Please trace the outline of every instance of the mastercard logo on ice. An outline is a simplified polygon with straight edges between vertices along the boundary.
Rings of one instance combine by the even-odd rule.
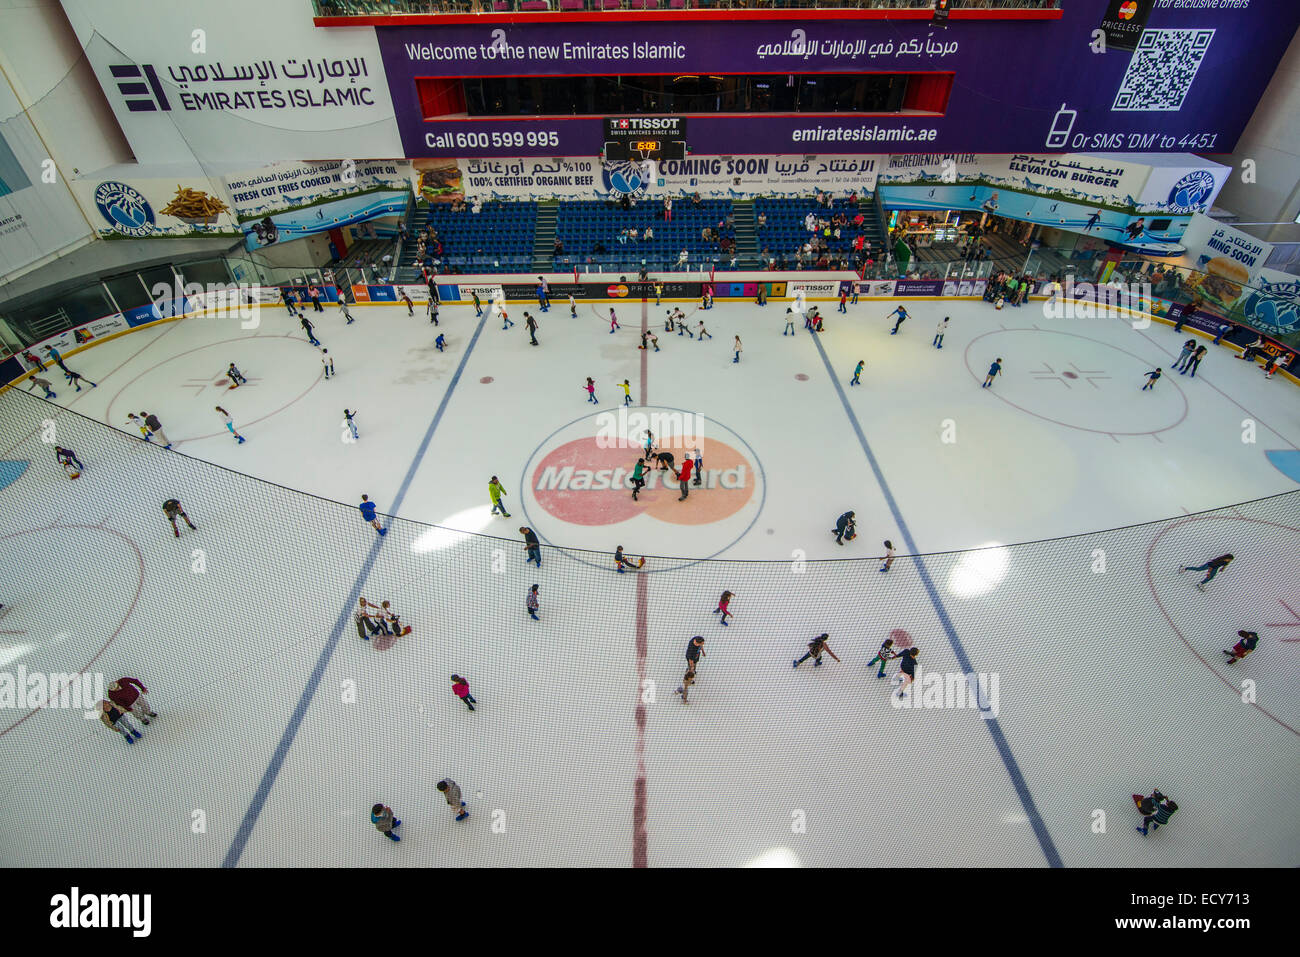
[[[1136,0],[1126,0],[1120,7],[1118,13],[1119,17],[1124,20],[1130,20],[1136,15],[1138,7]]]

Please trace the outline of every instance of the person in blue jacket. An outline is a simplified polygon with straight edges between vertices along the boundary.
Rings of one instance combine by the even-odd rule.
[[[367,495],[363,494],[361,502],[358,507],[365,521],[375,528],[380,536],[386,535],[387,530],[381,526],[377,518],[375,504],[369,500]]]

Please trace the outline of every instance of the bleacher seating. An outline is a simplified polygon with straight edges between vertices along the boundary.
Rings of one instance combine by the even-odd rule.
[[[432,204],[424,220],[415,219],[411,226],[416,233],[427,225],[433,227],[442,246],[442,256],[436,256],[432,248],[426,249],[425,262],[441,259],[441,272],[498,272],[503,273],[531,271],[537,208],[533,202],[493,202],[484,203],[480,212],[465,211],[453,213],[448,204]],[[407,250],[413,256],[416,241],[413,237],[404,244],[403,266],[407,264]]]
[[[839,237],[822,235],[828,251],[832,254],[852,258],[852,242],[860,232],[879,249],[880,243],[875,234],[874,215],[870,200],[862,198],[856,206],[851,206],[842,198],[834,200],[831,206],[819,205],[814,198],[760,198],[755,201],[755,217],[766,214],[766,224],[755,229],[759,248],[767,247],[773,255],[792,256],[796,249],[807,243],[813,234],[806,229],[805,218],[810,212],[828,221],[834,213],[844,212],[850,221],[849,226],[841,228]],[[851,222],[860,212],[865,220],[861,230]]]
[[[563,253],[555,257],[555,269],[560,270],[589,265],[634,269],[644,261],[649,269],[663,269],[676,264],[681,249],[689,252],[688,266],[699,267],[712,262],[723,266],[732,256],[720,253],[717,244],[702,237],[704,227],[716,228],[732,214],[731,200],[702,200],[698,207],[693,206],[688,198],[680,197],[674,200],[671,223],[664,220],[662,203],[657,200],[645,200],[626,210],[616,203],[597,200],[563,202],[559,205],[556,235],[563,245]],[[639,235],[636,241],[618,242],[620,232],[634,227]],[[724,226],[719,234],[735,241],[735,230]],[[647,227],[653,228],[653,238],[647,241],[643,237]],[[604,252],[596,252],[597,243],[604,245]]]

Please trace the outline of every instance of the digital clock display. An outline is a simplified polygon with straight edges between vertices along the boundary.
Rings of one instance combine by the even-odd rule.
[[[642,140],[629,142],[628,147],[631,152],[652,153],[658,153],[661,149],[661,141],[657,140]]]

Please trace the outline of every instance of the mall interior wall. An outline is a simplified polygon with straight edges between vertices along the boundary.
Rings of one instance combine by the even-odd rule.
[[[1231,158],[1235,170],[1217,197],[1219,206],[1237,215],[1242,223],[1284,223],[1289,225],[1249,230],[1252,234],[1274,243],[1300,242],[1300,226],[1294,223],[1300,213],[1300,105],[1300,33],[1297,32],[1243,133]],[[1256,183],[1243,182],[1242,163],[1248,159],[1255,162]],[[1242,103],[1243,110],[1252,105]]]

